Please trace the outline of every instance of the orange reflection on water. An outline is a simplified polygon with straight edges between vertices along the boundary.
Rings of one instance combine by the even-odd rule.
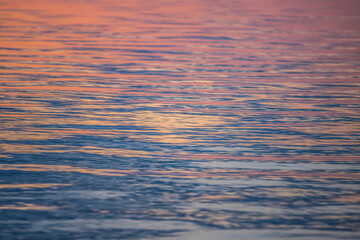
[[[0,206],[0,210],[36,210],[45,211],[54,210],[58,209],[58,207],[52,206],[41,206],[29,203],[19,203],[16,205],[4,205]]]
[[[191,114],[169,113],[162,113],[150,111],[137,111],[134,115],[133,119],[134,119],[136,125],[148,127],[152,129],[156,129],[162,133],[177,133],[183,129],[204,128],[218,126],[220,126],[233,119],[231,117],[211,116]]]
[[[352,195],[348,196],[343,196],[333,199],[336,201],[342,203],[356,203],[360,202],[360,195]]]

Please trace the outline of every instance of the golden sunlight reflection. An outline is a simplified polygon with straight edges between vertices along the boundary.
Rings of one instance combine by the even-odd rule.
[[[159,113],[147,111],[148,112],[136,112],[134,116],[135,124],[148,127],[152,129],[156,129],[162,133],[175,133],[179,131],[187,129],[200,128],[204,128],[213,127],[225,124],[227,120],[232,118],[226,117],[211,116],[201,115],[187,114],[163,113]]]
[[[41,206],[29,203],[19,203],[16,205],[4,205],[0,206],[0,210],[34,210],[45,211],[54,210],[58,209],[58,207],[52,206]]]

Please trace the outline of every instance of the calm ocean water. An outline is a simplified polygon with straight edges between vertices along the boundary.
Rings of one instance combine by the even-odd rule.
[[[315,240],[360,239],[360,80],[360,2],[356,0],[251,0],[152,0],[33,0],[0,0],[0,239],[81,239],[250,240],[273,239]]]

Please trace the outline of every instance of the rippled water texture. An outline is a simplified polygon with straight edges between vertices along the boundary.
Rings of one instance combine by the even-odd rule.
[[[299,240],[360,239],[360,150],[359,146],[360,62],[360,2],[356,0],[188,0],[61,0],[0,0],[0,239],[138,239],[185,240],[292,239]]]

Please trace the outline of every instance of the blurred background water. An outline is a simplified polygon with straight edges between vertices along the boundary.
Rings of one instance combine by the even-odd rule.
[[[360,239],[360,150],[359,146],[360,60],[360,3],[356,0],[254,0],[250,1],[240,0],[155,0],[151,1],[81,0],[0,0],[0,239],[7,239],[231,239]]]

